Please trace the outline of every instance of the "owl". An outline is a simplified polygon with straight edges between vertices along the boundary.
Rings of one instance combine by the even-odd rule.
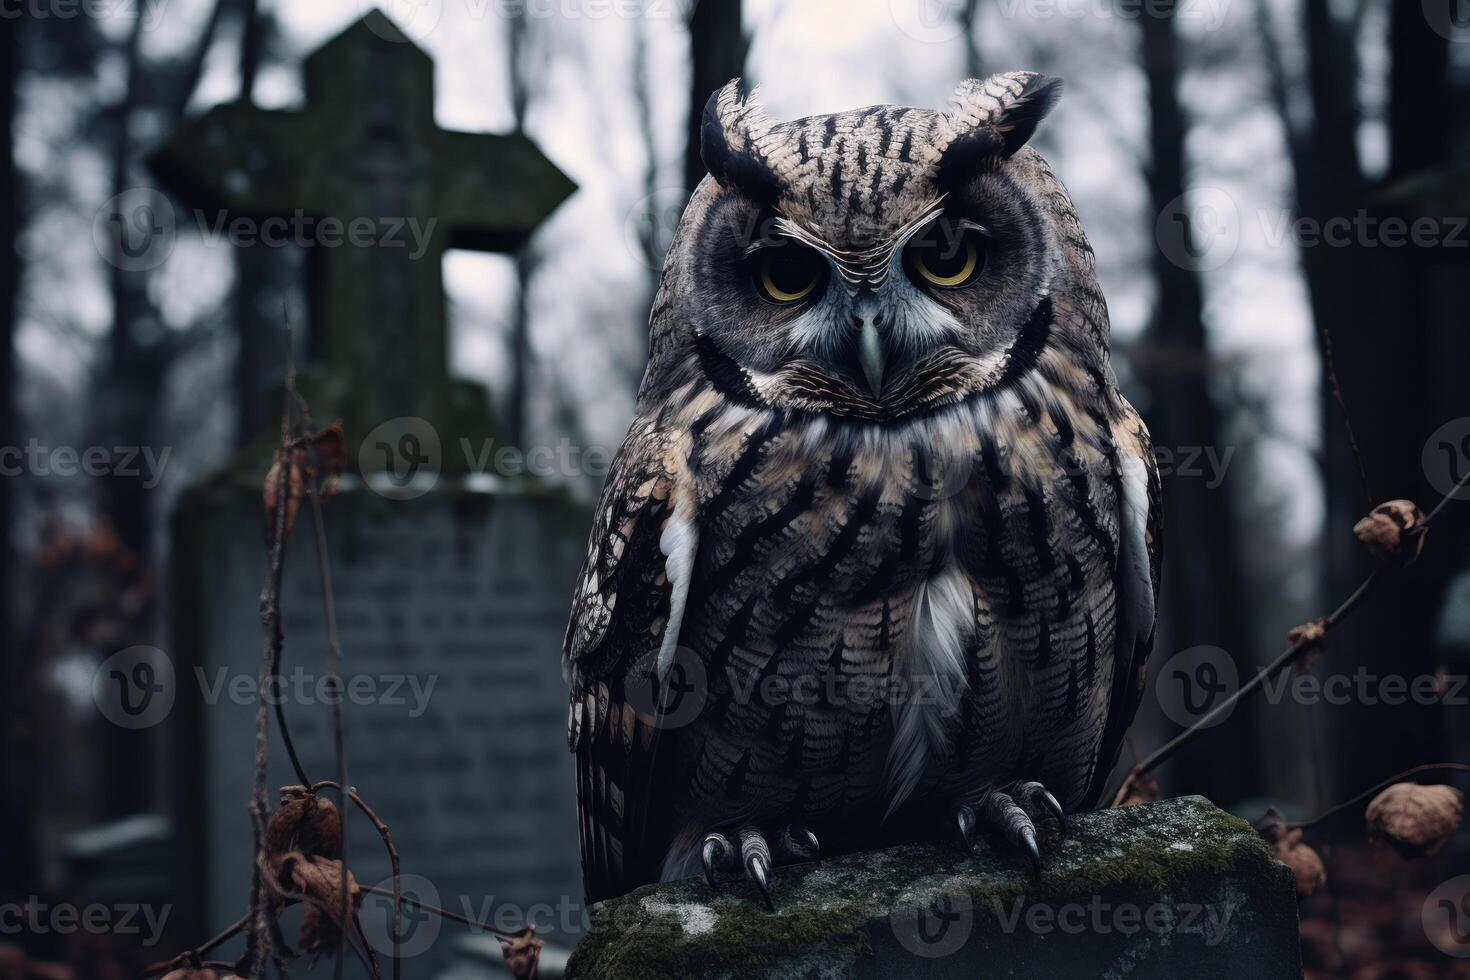
[[[1041,867],[1036,824],[1096,805],[1139,703],[1154,633],[1160,546],[1158,479],[1146,426],[1119,391],[1108,353],[1108,318],[1090,247],[1066,190],[1028,140],[1061,93],[1059,80],[1017,71],[959,85],[952,112],[881,106],[778,123],[733,81],[710,98],[701,123],[705,177],[681,216],[651,313],[650,354],[633,421],[600,498],[564,648],[587,898],[596,901],[650,882],[705,873],[713,887],[748,876],[770,904],[780,863],[943,834],[975,852],[989,846]]]

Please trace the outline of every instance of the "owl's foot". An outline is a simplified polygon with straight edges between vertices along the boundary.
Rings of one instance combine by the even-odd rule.
[[[708,834],[703,841],[701,856],[706,879],[712,889],[716,889],[718,873],[737,874],[741,871],[755,883],[770,911],[775,911],[771,893],[773,870],[772,850],[765,837],[757,827],[748,824],[737,832],[738,848],[723,834],[717,832]],[[804,827],[786,826],[774,835],[777,856],[787,863],[794,861],[820,861],[820,848],[816,835]]]
[[[990,790],[977,806],[961,805],[955,813],[963,844],[970,853],[979,856],[980,850],[976,831],[981,825],[998,834],[1012,847],[1025,853],[1037,875],[1041,870],[1041,856],[1032,815],[1050,814],[1057,819],[1064,834],[1068,828],[1065,813],[1056,798],[1039,782],[1027,781],[1015,785],[1009,793],[998,790]]]

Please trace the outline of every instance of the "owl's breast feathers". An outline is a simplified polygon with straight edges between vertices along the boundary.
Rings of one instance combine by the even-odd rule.
[[[735,378],[710,375],[694,349],[682,387],[635,422],[604,488],[568,634],[567,665],[574,686],[569,735],[577,756],[582,842],[589,894],[596,899],[679,870],[668,852],[688,853],[690,828],[757,818],[834,823],[858,840],[904,801],[957,796],[1021,776],[1043,780],[1071,808],[1094,804],[1136,708],[1152,633],[1158,557],[1157,481],[1145,427],[1101,371],[1089,370],[1060,343],[1039,346],[1015,371],[999,367],[995,384],[922,412],[884,421],[772,407],[729,396]],[[655,702],[637,690],[672,670],[700,675],[694,717],[659,718]],[[1086,318],[1064,300],[1047,317]]]

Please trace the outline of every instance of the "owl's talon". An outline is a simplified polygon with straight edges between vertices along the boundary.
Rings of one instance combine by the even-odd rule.
[[[764,837],[756,827],[746,827],[740,831],[741,851],[741,860],[749,876],[757,885],[770,912],[775,912],[774,905],[770,890],[771,866],[771,857],[769,847]]]
[[[977,843],[975,831],[978,825],[983,825],[1001,836],[1013,849],[1021,851],[1025,855],[1037,874],[1041,873],[1041,857],[1035,826],[1027,812],[1006,793],[992,789],[976,808],[966,805],[959,806],[955,813],[963,842],[972,856],[979,856],[982,852]]]
[[[1035,875],[1040,876],[1042,869],[1041,856],[1034,828],[1028,825],[1020,828],[1019,833],[1021,844],[1031,862]]]
[[[1058,822],[1064,835],[1068,830],[1068,822],[1065,812],[1056,797],[1039,782],[1029,781],[1018,785],[1014,794],[1024,808],[1033,813],[1043,811],[1051,814]]]
[[[956,817],[962,843],[971,856],[978,857],[984,852],[974,838],[976,819],[974,810],[965,804],[957,808]]]
[[[701,851],[702,865],[706,879],[711,889],[717,888],[716,877],[716,870],[718,865],[730,863],[730,859],[733,855],[733,849],[728,839],[720,833],[710,833],[705,837]]]
[[[821,861],[821,848],[817,836],[809,829],[803,827],[792,831],[793,839],[799,840],[810,848],[810,859],[819,865]]]

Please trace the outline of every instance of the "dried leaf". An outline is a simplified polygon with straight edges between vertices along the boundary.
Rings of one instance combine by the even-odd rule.
[[[1309,671],[1315,663],[1326,646],[1327,630],[1327,622],[1325,617],[1291,628],[1287,634],[1288,646],[1296,647],[1300,643],[1300,652],[1293,666],[1294,672],[1300,674]]]
[[[1377,842],[1389,844],[1407,859],[1436,854],[1459,828],[1463,812],[1463,796],[1458,789],[1445,785],[1428,785],[1412,783],[1397,783],[1383,790],[1368,806],[1366,816],[1370,837]]]
[[[309,856],[297,851],[284,854],[279,863],[279,879],[283,887],[306,897],[299,939],[300,948],[314,958],[323,953],[333,952],[337,949],[341,931],[361,907],[362,892],[354,876],[349,871],[347,882],[347,909],[343,910],[341,886],[342,862],[334,859]]]
[[[1276,859],[1290,868],[1295,877],[1298,896],[1305,898],[1312,896],[1326,884],[1327,878],[1325,866],[1321,858],[1315,850],[1302,842],[1303,832],[1299,829],[1286,830],[1278,825],[1273,850]]]
[[[1422,549],[1427,526],[1424,515],[1413,501],[1398,499],[1380,504],[1354,526],[1354,533],[1374,558],[1380,561],[1400,565],[1408,565],[1418,558]]]
[[[1120,808],[1157,801],[1159,797],[1159,789],[1157,781],[1151,774],[1131,772],[1120,787],[1111,804],[1111,808]]]
[[[335,494],[337,487],[336,477],[345,471],[348,462],[342,420],[337,420],[322,429],[277,450],[265,480],[263,498],[266,517],[266,543],[275,540],[275,517],[280,501],[281,484],[284,471],[287,496],[285,504],[285,529],[288,534],[294,524],[303,497],[314,488],[322,501]]]
[[[340,859],[342,854],[342,831],[340,815],[335,804],[330,799],[310,793],[304,786],[286,786],[281,789],[282,798],[266,829],[265,844],[268,859],[275,865],[289,852],[297,851],[312,856]]]
[[[538,967],[543,941],[536,937],[532,926],[525,926],[502,945],[503,956],[512,976],[518,980],[534,980]]]

